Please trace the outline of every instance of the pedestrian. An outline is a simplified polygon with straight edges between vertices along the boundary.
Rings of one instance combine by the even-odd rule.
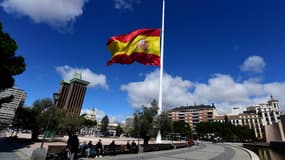
[[[126,151],[130,152],[131,150],[131,146],[129,142],[129,141],[128,139],[126,146]]]
[[[80,155],[81,154],[85,154],[86,153],[87,145],[85,140],[81,145],[80,143],[79,150]]]
[[[199,146],[199,142],[200,142],[198,138],[196,142],[197,146]]]
[[[102,157],[103,155],[103,146],[100,138],[95,147],[96,157]]]
[[[111,155],[115,155],[116,153],[116,145],[114,139],[109,145],[110,156]]]
[[[77,154],[79,146],[79,140],[77,135],[73,135],[69,136],[69,138],[67,142],[67,144],[69,151],[67,153],[68,155],[67,156],[69,160],[75,160],[77,158]]]
[[[94,158],[95,156],[95,149],[92,143],[92,141],[88,141],[90,142],[87,144],[86,154],[87,152],[87,157],[90,158]]]
[[[133,153],[137,153],[138,152],[138,148],[134,140],[133,140],[131,144],[131,152]]]

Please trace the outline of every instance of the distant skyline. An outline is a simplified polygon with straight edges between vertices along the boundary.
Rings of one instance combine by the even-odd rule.
[[[122,121],[143,105],[147,105],[154,99],[158,100],[159,74],[159,67],[151,66],[146,66],[136,63],[129,65],[114,64],[108,67],[105,63],[112,57],[106,46],[107,41],[111,36],[125,34],[140,28],[161,28],[162,0],[155,1],[147,0],[109,0],[105,1],[93,0],[0,0],[0,18],[3,28],[18,44],[17,54],[25,57],[27,67],[24,73],[16,77],[16,87],[24,90],[27,94],[26,105],[30,106],[36,99],[51,97],[54,92],[58,92],[61,80],[69,80],[75,71],[82,73],[82,78],[90,82],[84,100],[82,111],[89,112],[92,108],[96,109],[99,118],[107,114],[112,121]],[[280,0],[272,1],[253,0],[249,1],[244,0],[234,1],[222,0],[218,1],[208,0],[201,1],[193,0],[178,0],[174,1],[166,0],[164,62],[163,105],[164,110],[180,106],[199,104],[215,104],[219,113],[229,113],[232,107],[244,107],[267,102],[271,95],[279,101],[281,108],[285,110],[285,76],[284,72],[285,64],[285,19],[285,2]]]

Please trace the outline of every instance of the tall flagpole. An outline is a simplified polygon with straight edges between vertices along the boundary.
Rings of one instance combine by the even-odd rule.
[[[165,0],[161,0],[163,1],[162,8],[162,18],[161,35],[161,44],[160,61],[160,77],[159,94],[159,102],[158,106],[159,105],[158,114],[159,116],[162,112],[162,97],[163,89],[162,91],[163,85],[163,66],[164,62],[163,64],[164,58],[164,25],[165,9]],[[159,129],[156,139],[156,143],[161,143],[161,134]]]

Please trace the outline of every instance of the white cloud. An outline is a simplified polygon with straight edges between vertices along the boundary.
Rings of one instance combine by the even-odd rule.
[[[149,105],[152,100],[154,99],[158,100],[159,86],[159,70],[154,71],[154,72],[147,74],[145,80],[141,82],[135,82],[124,85],[121,86],[121,90],[126,91],[128,92],[129,100],[133,107],[138,108],[140,108],[142,104],[143,105]],[[165,73],[163,79],[163,96],[164,98],[163,103],[164,109],[179,105],[182,105],[193,104],[193,101],[194,97],[187,91],[192,87],[192,83],[190,81],[184,80],[180,77],[173,77]]]
[[[113,0],[114,2],[114,7],[119,10],[128,10],[132,11],[133,9],[133,5],[135,4],[139,4],[140,2],[140,0]]]
[[[163,79],[163,109],[168,109],[184,105],[203,104],[210,104],[214,103],[219,113],[226,113],[230,112],[232,107],[245,107],[262,103],[267,103],[271,94],[278,100],[282,109],[285,109],[285,98],[282,93],[285,89],[285,82],[281,83],[269,83],[263,84],[256,81],[249,80],[241,82],[237,82],[230,75],[216,74],[210,78],[207,83],[192,82],[188,80],[183,80],[183,78],[177,76],[175,77],[165,73]],[[159,81],[159,71],[155,70],[154,72],[147,74],[144,80],[140,82],[134,82],[121,86],[121,90],[128,92],[129,101],[134,108],[138,108],[142,105],[148,106],[153,99],[158,99]]]
[[[32,19],[34,22],[39,23],[45,23],[49,25],[58,29],[63,29],[67,27],[74,22],[75,22],[76,18],[83,14],[83,10],[84,4],[89,0],[3,0],[0,4],[0,5],[5,11],[6,12],[10,14],[15,14],[21,16],[26,16]]]
[[[259,56],[251,56],[247,58],[240,67],[241,70],[244,71],[259,73],[262,73],[263,72],[266,65],[266,64],[263,58]]]
[[[108,86],[106,80],[106,76],[102,74],[97,74],[91,71],[90,69],[86,68],[74,68],[67,65],[63,66],[60,66],[56,67],[56,71],[63,77],[63,79],[67,81],[73,78],[75,72],[76,73],[82,73],[82,79],[90,82],[91,83],[87,86],[90,87],[95,87],[100,86],[104,88],[104,89],[108,89]]]

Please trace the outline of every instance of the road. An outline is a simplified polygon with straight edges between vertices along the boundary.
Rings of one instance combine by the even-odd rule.
[[[226,144],[213,144],[205,142],[204,142],[197,146],[193,146],[189,148],[177,149],[164,151],[154,152],[141,153],[133,155],[119,155],[111,157],[112,156],[107,156],[99,159],[110,160],[251,160],[251,158],[250,154],[246,151],[238,147],[233,146]],[[88,158],[85,158],[81,160],[84,160]]]
[[[214,144],[206,142],[201,142],[199,146],[194,146],[187,148],[178,149],[170,150],[155,152],[148,152],[136,154],[128,154],[112,156],[106,156],[101,158],[100,159],[105,160],[250,160],[251,158],[250,154],[246,151],[237,146],[233,146],[228,144]],[[16,143],[11,143],[11,141],[6,140],[0,136],[0,160],[26,160],[30,158],[26,155],[32,155],[27,152],[32,152],[33,148],[29,148],[20,145]],[[81,160],[87,160],[87,158],[81,158]],[[96,160],[100,158],[95,158]]]

